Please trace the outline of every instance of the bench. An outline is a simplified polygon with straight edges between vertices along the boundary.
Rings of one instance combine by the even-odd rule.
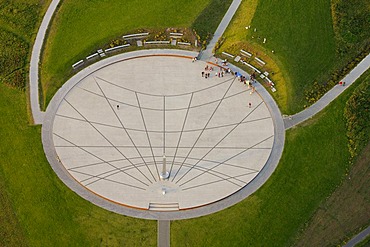
[[[266,76],[264,79],[270,84],[268,85],[275,86],[274,82],[271,80]]]
[[[150,35],[149,34],[148,32],[144,33],[140,33],[125,35],[121,37],[124,39],[131,39],[140,38],[146,36]]]
[[[258,73],[261,74],[261,71],[260,71],[256,68],[250,64],[244,61],[241,63],[249,67]]]
[[[123,45],[122,45],[106,49],[105,52],[110,52],[121,49],[125,48],[130,46],[130,44],[125,44]]]
[[[85,61],[81,60],[72,65],[72,68],[75,69],[83,64],[84,62]]]
[[[235,62],[239,62],[241,59],[241,57],[240,56],[236,56],[234,60]]]
[[[95,54],[92,54],[86,57],[87,60],[90,60],[98,56],[100,54],[97,53],[93,53]]]
[[[177,33],[171,32],[170,35],[171,38],[180,38],[184,35],[181,33]]]
[[[144,44],[170,44],[170,41],[144,41]]]
[[[222,54],[229,57],[233,58],[236,57],[226,52],[222,52]]]
[[[188,42],[177,42],[177,44],[181,45],[185,45],[189,46],[192,44]]]
[[[255,59],[259,65],[264,66],[266,63],[257,57],[255,57]]]
[[[252,54],[248,52],[241,49],[241,51],[240,49],[241,55],[251,58],[249,57],[252,57]]]

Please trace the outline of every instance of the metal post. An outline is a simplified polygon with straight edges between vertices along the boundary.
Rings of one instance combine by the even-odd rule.
[[[164,180],[169,178],[169,172],[166,171],[166,157],[164,153],[163,158],[163,162],[162,171],[160,175],[161,179]]]

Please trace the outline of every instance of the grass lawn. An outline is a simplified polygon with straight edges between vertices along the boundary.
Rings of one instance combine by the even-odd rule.
[[[212,33],[221,19],[231,1],[209,0],[191,0],[183,1],[164,0],[152,1],[148,0],[116,1],[93,1],[84,0],[78,1],[64,0],[52,23],[43,54],[41,72],[41,80],[43,88],[43,103],[47,104],[58,89],[72,73],[71,65],[90,54],[95,50],[110,40],[128,32],[141,28],[155,29],[173,27],[198,27],[200,23],[206,24],[200,29],[202,35],[208,32]],[[209,14],[216,5],[217,9],[216,14],[211,16]]]
[[[345,175],[349,164],[349,154],[347,146],[346,129],[343,113],[347,99],[360,81],[358,82],[316,116],[298,127],[288,130],[286,134],[286,143],[282,158],[276,171],[262,188],[251,196],[235,206],[214,214],[194,219],[172,222],[171,239],[172,246],[284,246],[291,245],[299,232],[310,219],[318,207],[335,189],[341,182]]]
[[[244,45],[251,51],[258,54],[264,60],[272,59],[276,64],[267,61],[267,70],[277,73],[271,78],[278,83],[276,98],[283,113],[293,113],[302,109],[304,102],[304,89],[316,80],[320,81],[327,76],[332,69],[336,61],[335,41],[329,0],[320,0],[310,3],[303,1],[286,0],[282,1],[260,0],[248,0],[243,2],[236,16],[225,34],[226,39],[220,51],[228,50],[236,52]],[[252,25],[249,30],[244,29],[247,25]],[[267,42],[263,44],[263,38],[267,38]]]
[[[143,246],[156,246],[156,222],[126,217],[109,212],[91,204],[77,195],[64,185],[55,174],[48,163],[42,150],[40,127],[33,127],[28,125],[27,109],[25,93],[12,89],[0,84],[0,137],[2,141],[0,145],[0,166],[1,196],[6,199],[0,204],[2,213],[2,206],[9,211],[0,214],[0,219],[8,219],[15,224],[11,225],[6,222],[0,223],[0,236],[4,236],[0,241],[0,245],[18,246],[18,243],[25,243],[30,246],[124,246],[136,246],[138,242]]]
[[[320,205],[307,227],[297,239],[296,246],[335,246],[340,244],[352,237],[356,233],[370,224],[370,188],[369,184],[370,178],[370,139],[366,138],[362,141],[362,145],[358,148],[360,153],[357,157],[347,177],[343,182],[328,199]],[[360,79],[364,81],[356,90],[365,92],[365,85],[370,85],[370,69]],[[358,112],[357,114],[364,117],[365,112]],[[363,103],[364,109],[369,108]],[[366,133],[366,129],[361,130]]]

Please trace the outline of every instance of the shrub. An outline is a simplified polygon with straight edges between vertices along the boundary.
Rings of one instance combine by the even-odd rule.
[[[348,142],[348,146],[352,161],[368,142],[370,138],[370,82],[369,78],[357,88],[347,102],[344,113],[346,120]]]

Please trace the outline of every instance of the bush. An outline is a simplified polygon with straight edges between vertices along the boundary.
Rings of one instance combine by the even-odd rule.
[[[353,94],[349,99],[346,104],[344,115],[346,119],[347,132],[348,142],[349,140],[348,146],[352,161],[362,149],[363,149],[370,139],[370,78],[368,77],[366,81],[355,90]]]

